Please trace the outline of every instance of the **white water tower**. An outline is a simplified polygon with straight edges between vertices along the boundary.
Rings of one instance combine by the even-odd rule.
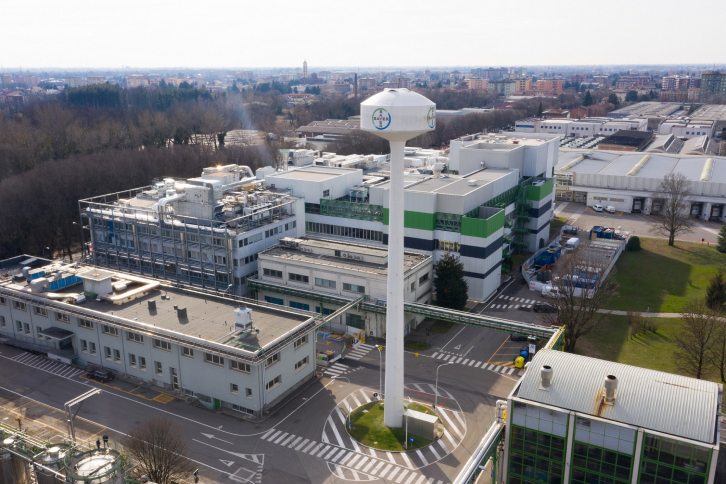
[[[391,148],[391,159],[389,201],[388,258],[385,381],[385,398],[384,421],[386,426],[393,428],[402,426],[404,409],[404,313],[403,309],[404,279],[404,189],[403,177],[405,141],[435,129],[435,104],[423,96],[407,89],[386,89],[361,103],[361,129],[375,134],[389,141]]]

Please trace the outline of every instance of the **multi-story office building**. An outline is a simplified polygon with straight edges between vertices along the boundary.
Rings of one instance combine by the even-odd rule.
[[[537,79],[537,86],[536,90],[550,92],[555,94],[559,94],[563,92],[564,80],[555,78],[548,78],[544,79]]]
[[[704,71],[701,75],[700,95],[702,100],[703,100],[709,96],[717,95],[726,96],[726,72],[722,71]]]
[[[124,270],[186,284],[241,294],[245,292],[245,278],[257,271],[257,253],[274,244],[280,237],[304,235],[304,200],[291,196],[288,191],[265,189],[247,166],[229,165],[204,169],[201,177],[186,179],[167,178],[156,181],[150,186],[90,198],[79,201],[81,216],[84,222],[84,244],[90,263],[119,270]]]
[[[507,399],[507,416],[501,482],[512,484],[546,483],[672,484],[714,484],[720,444],[720,412],[723,387],[715,383],[552,350],[541,350],[534,357],[527,372]]]
[[[388,252],[385,247],[336,241],[301,238],[282,238],[278,244],[259,254],[259,281],[267,284],[258,293],[258,300],[321,314],[327,316],[335,311],[338,307],[325,305],[320,296],[336,295],[353,299],[361,297],[373,303],[387,299]],[[433,283],[433,258],[429,255],[416,252],[404,252],[404,301],[424,304],[431,302]],[[331,329],[346,332],[364,330],[366,335],[380,338],[385,335],[385,314],[367,313],[354,308],[328,322]],[[405,334],[415,328],[425,317],[420,315],[409,315],[405,322]]]
[[[271,305],[249,305],[241,309],[238,302],[210,294],[165,286],[156,280],[90,266],[79,267],[45,262],[38,264],[36,258],[22,257],[0,262],[6,275],[0,282],[0,336],[4,342],[30,350],[45,353],[53,360],[111,370],[115,373],[139,379],[187,397],[194,397],[211,409],[224,409],[258,417],[315,374],[315,328],[318,323],[311,315]]]
[[[487,89],[487,80],[482,78],[476,77],[472,77],[462,81],[467,85],[468,89],[473,90],[483,90]]]
[[[495,90],[499,93],[500,96],[509,97],[513,92],[517,92],[518,84],[516,80],[510,79],[504,79],[496,78],[498,79],[488,81],[488,88]]]
[[[521,92],[528,91],[532,89],[532,79],[526,78],[527,79],[524,78],[520,79],[513,79],[515,83],[514,88],[516,92]]]

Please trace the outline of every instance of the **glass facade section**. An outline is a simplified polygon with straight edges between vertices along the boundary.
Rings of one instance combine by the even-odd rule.
[[[643,451],[641,460],[639,482],[643,484],[705,484],[708,479],[708,474],[711,452],[709,448],[699,446],[669,438],[645,434],[643,441]]]
[[[540,483],[557,484],[562,482],[564,471],[568,415],[564,413],[514,401],[512,412],[512,426],[510,442],[509,477],[509,484],[529,484]]]
[[[575,484],[628,484],[631,480],[633,460],[633,454],[635,449],[636,431],[630,428],[581,417],[577,417],[575,431],[575,442],[573,448],[571,481]]]

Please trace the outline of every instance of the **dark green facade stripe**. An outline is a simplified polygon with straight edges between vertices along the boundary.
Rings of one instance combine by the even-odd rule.
[[[487,220],[475,218],[462,217],[461,236],[470,236],[484,238],[488,237],[504,227],[505,218],[505,214],[504,210],[501,210]]]
[[[540,186],[527,186],[527,200],[536,200],[538,201],[543,199],[547,196],[551,194],[553,190],[553,179],[549,179],[546,183]]]
[[[404,227],[407,228],[423,230],[434,231],[436,226],[436,214],[432,213],[409,211],[404,211]],[[383,208],[383,225],[389,225],[389,208]]]

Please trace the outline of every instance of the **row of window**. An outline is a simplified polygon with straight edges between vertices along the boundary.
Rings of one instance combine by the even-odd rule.
[[[252,263],[258,259],[258,254],[256,253],[251,255],[250,255],[240,259],[233,259],[233,263],[234,267],[237,267],[245,265]]]
[[[312,222],[306,222],[306,231],[312,233],[317,233],[344,237],[382,242],[383,238],[383,232],[379,231],[364,229]]]

